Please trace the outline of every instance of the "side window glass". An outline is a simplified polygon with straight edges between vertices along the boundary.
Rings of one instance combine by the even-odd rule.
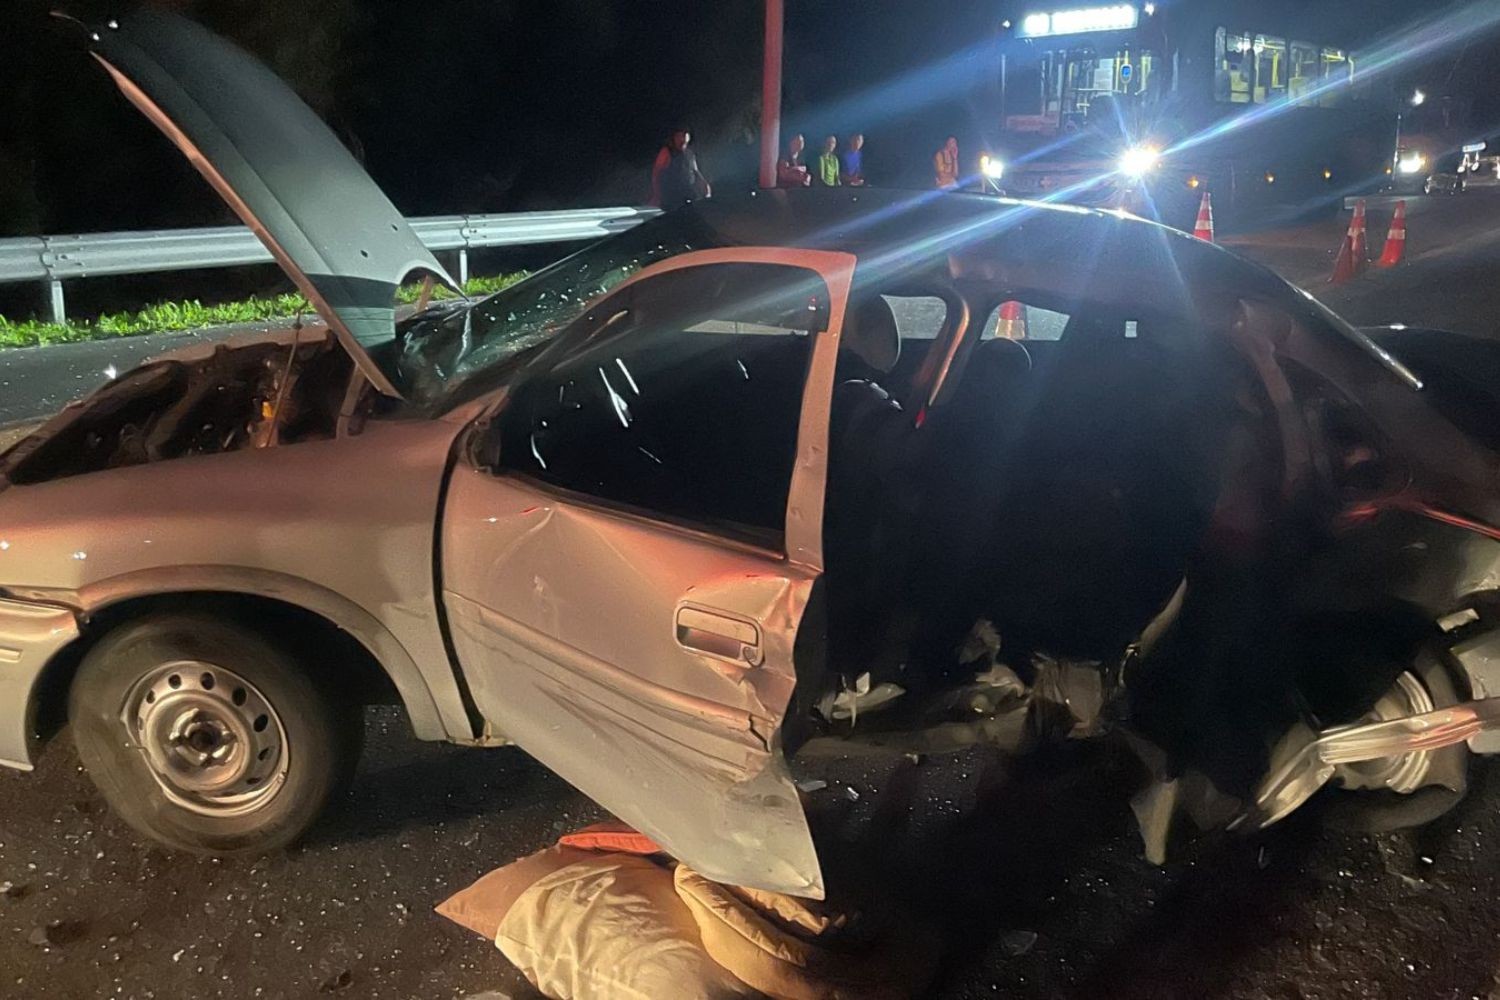
[[[947,317],[947,306],[943,299],[933,296],[910,296],[884,294],[880,295],[891,308],[903,344],[913,341],[929,342],[935,339],[941,331]]]
[[[782,265],[728,263],[670,271],[628,287],[591,312],[559,342],[566,356],[522,377],[500,419],[500,468],[654,516],[725,529],[749,529],[754,533],[781,532],[796,454],[803,388],[814,334],[826,328],[829,311],[828,288],[813,271]]]

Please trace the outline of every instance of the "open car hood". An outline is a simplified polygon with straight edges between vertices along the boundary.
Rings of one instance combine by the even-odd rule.
[[[400,394],[367,352],[395,338],[395,291],[414,272],[428,272],[457,290],[456,284],[334,134],[288,86],[249,54],[191,21],[169,13],[144,10],[90,30],[91,53],[105,66],[125,96],[171,139],[264,244],[329,325],[371,383],[384,394]]]

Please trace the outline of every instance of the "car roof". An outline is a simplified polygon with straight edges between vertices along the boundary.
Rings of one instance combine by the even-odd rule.
[[[1266,268],[1174,229],[1124,213],[963,193],[859,188],[760,191],[696,201],[670,213],[672,220],[706,231],[705,241],[727,246],[785,246],[857,254],[866,279],[972,254],[1008,270],[1006,276],[1013,287],[1044,287],[1083,280],[1105,294],[1111,286],[1140,295],[1173,294],[1206,286],[1281,299],[1290,291],[1285,282]]]

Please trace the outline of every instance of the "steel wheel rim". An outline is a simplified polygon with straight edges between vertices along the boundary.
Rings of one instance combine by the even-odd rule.
[[[220,818],[242,816],[266,807],[284,787],[291,762],[285,729],[275,708],[253,684],[226,668],[194,659],[165,663],[139,678],[127,696],[121,719],[157,783],[172,802],[199,815]]]
[[[1432,765],[1431,751],[1421,750],[1338,767],[1336,773],[1344,787],[1352,789],[1389,790],[1404,794],[1414,792],[1425,784]],[[1416,674],[1406,671],[1401,674],[1392,686],[1360,721],[1365,722],[1387,721],[1432,711],[1436,707],[1426,686]]]

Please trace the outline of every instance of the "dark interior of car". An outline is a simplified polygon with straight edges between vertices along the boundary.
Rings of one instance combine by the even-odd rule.
[[[851,310],[833,409],[827,531],[829,667],[838,678],[873,670],[877,677],[903,671],[903,686],[938,683],[957,666],[955,652],[978,620],[989,620],[1023,665],[1030,652],[1102,662],[1116,661],[1181,583],[1188,560],[1204,540],[1218,493],[1219,458],[1234,412],[1226,365],[1207,353],[1189,318],[1134,313],[1014,292],[1004,296],[1049,313],[1052,340],[995,337],[993,322],[968,332],[931,407],[932,386],[915,384],[953,331],[947,321],[933,339],[903,338],[879,295],[858,301]],[[991,316],[1000,305],[992,290],[948,288],[935,294],[961,298],[973,317]]]
[[[1198,317],[946,281],[927,286],[856,290],[842,328],[831,409],[822,591],[826,627],[812,665],[799,660],[799,702],[804,706],[861,678],[898,683],[905,696],[871,726],[901,728],[975,672],[957,653],[979,622],[989,622],[1022,681],[1039,657],[1114,666],[1173,596],[1210,543],[1225,488],[1256,494],[1277,466],[1273,434],[1236,451],[1230,435],[1251,411],[1254,379],[1222,337],[1206,335]],[[694,269],[689,289],[658,278],[645,293],[626,291],[602,303],[558,341],[558,360],[520,381],[501,420],[501,467],[602,501],[779,547],[795,459],[802,395],[827,289],[784,295],[788,275]],[[1033,336],[997,320],[1002,302],[1017,302]]]
[[[565,489],[768,544],[780,537],[794,461],[806,374],[813,340],[809,329],[826,320],[827,289],[805,286],[807,272],[767,265],[746,271],[741,264],[696,268],[676,279],[669,272],[642,290],[630,290],[598,306],[572,334],[577,344],[562,338],[567,360],[521,381],[502,421],[502,466]]]

